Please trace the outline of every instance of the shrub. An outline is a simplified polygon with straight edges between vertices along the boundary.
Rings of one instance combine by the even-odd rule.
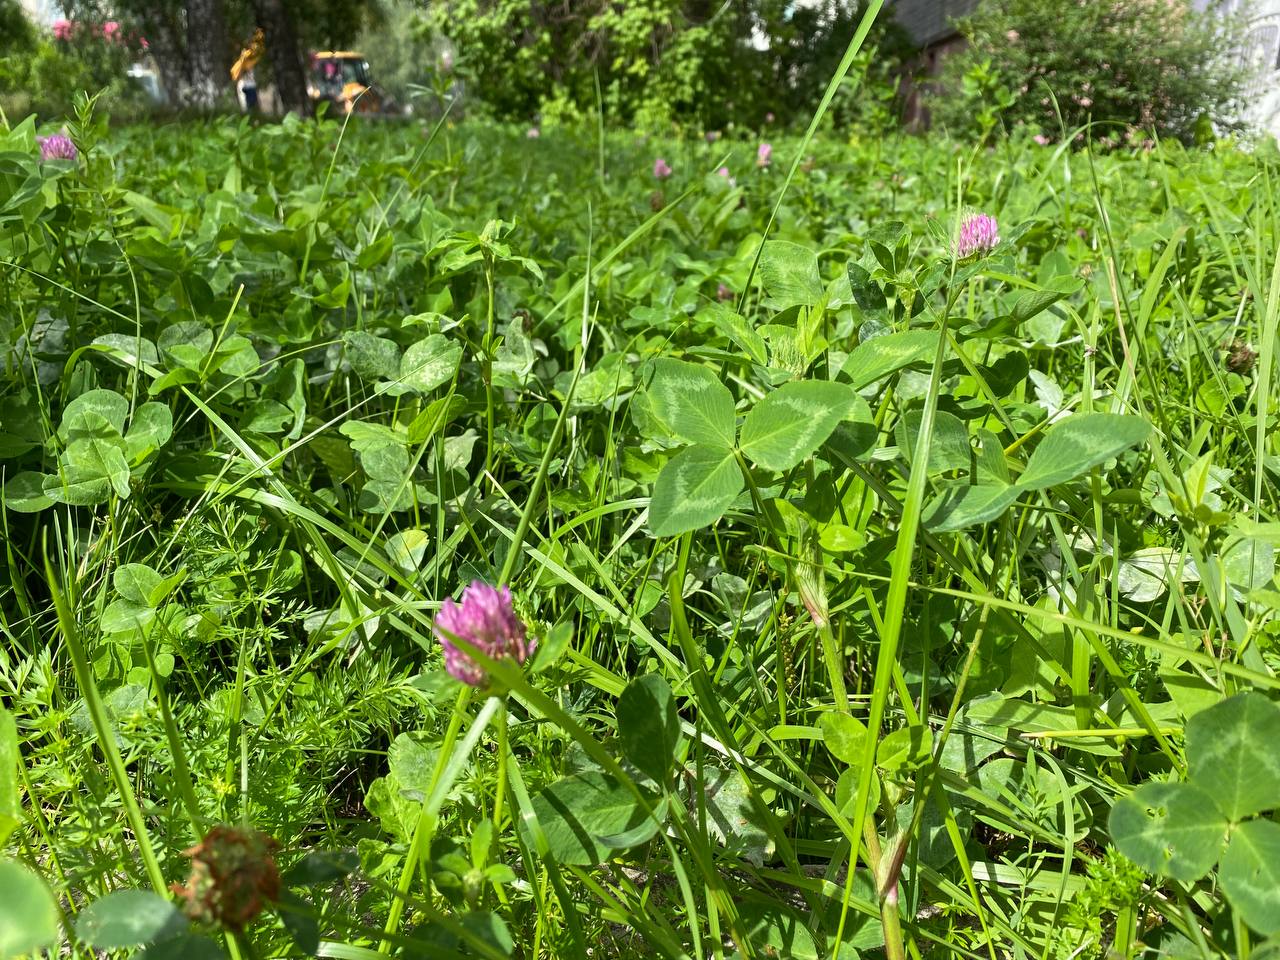
[[[391,0],[381,6],[379,20],[366,24],[354,42],[354,48],[362,52],[372,66],[376,82],[395,102],[404,103],[409,101],[413,87],[429,85],[438,71],[440,58],[414,30],[416,20],[413,5],[409,0]]]
[[[130,63],[140,50],[138,37],[127,35],[118,22],[58,21],[52,30],[32,26],[19,9],[13,17],[7,0],[0,0],[0,108],[14,117],[33,111],[48,120],[71,113],[74,97],[79,93],[104,94],[103,102],[120,118],[136,112],[142,104],[142,93],[130,83],[127,73]]]
[[[969,43],[967,50],[949,61],[945,82],[934,95],[934,117],[955,132],[982,132],[984,108],[998,91],[1008,103],[998,117],[1009,126],[1026,125],[1041,137],[1056,138],[1062,134],[1057,109],[1068,131],[1091,120],[1147,130],[1186,141],[1193,138],[1204,117],[1224,129],[1238,126],[1234,108],[1245,72],[1229,51],[1238,49],[1238,24],[1232,19],[1193,10],[1186,0],[987,0],[960,26]]]
[[[36,45],[35,32],[17,0],[0,0],[0,110],[18,117],[30,109],[30,98],[26,91],[29,78],[29,62]]]
[[[770,113],[780,122],[807,122],[866,9],[865,0],[830,0],[801,6],[786,0],[750,0],[726,4],[695,0],[642,0],[625,4],[586,0],[551,3],[540,0],[441,0],[424,8],[421,32],[457,44],[459,72],[468,80],[469,97],[500,118],[526,120],[541,112],[548,121],[592,116],[597,104],[597,82],[606,116],[656,130],[677,121],[715,130],[737,123],[757,128]],[[871,63],[873,77],[887,78],[903,44],[889,17],[882,16],[869,42],[882,55]],[[835,112],[836,120],[858,121],[882,108],[883,103],[869,111],[853,97],[843,97]]]

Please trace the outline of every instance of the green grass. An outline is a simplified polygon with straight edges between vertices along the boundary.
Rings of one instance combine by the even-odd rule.
[[[112,926],[144,909],[109,893],[185,883],[188,849],[218,823],[247,824],[273,837],[289,896],[237,932],[196,924],[197,941],[151,931],[153,958],[194,950],[238,956],[730,957],[1259,955],[1280,923],[1273,892],[1249,910],[1225,866],[1182,881],[1127,860],[1111,841],[1109,811],[1141,784],[1197,778],[1183,729],[1212,706],[1247,690],[1275,698],[1277,657],[1275,355],[1280,282],[1274,150],[1180,148],[1095,155],[1007,140],[985,151],[914,137],[773,136],[775,167],[755,167],[756,136],[647,140],[627,131],[547,129],[537,141],[492,125],[198,123],[108,130],[81,116],[79,167],[39,166],[29,123],[0,134],[0,449],[4,562],[0,567],[0,736],[0,843],[55,893],[67,951],[143,941]],[[542,649],[530,664],[489,663],[503,699],[468,694],[445,673],[430,623],[440,602],[474,579],[507,584]],[[949,237],[968,208],[997,215],[1004,240],[989,258],[953,263]],[[0,946],[37,943],[37,916],[0,905]],[[1236,724],[1252,774],[1269,778],[1268,746]],[[720,464],[692,488],[670,486],[679,462]],[[650,173],[660,155],[676,170],[661,184]]]

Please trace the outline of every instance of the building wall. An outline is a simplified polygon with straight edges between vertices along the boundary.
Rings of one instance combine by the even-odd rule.
[[[930,122],[929,110],[926,104],[947,57],[964,49],[965,42],[954,26],[956,20],[970,14],[981,0],[888,0],[887,9],[912,38],[920,52],[910,71],[915,77],[904,78],[905,118],[909,126],[916,129],[927,128]]]
[[[1231,0],[1229,6],[1242,9],[1249,22],[1248,34],[1241,55],[1246,65],[1255,71],[1254,78],[1245,97],[1246,119],[1280,139],[1280,0],[1254,0],[1241,8],[1239,0]]]
[[[979,0],[889,0],[889,5],[896,20],[906,29],[918,46],[925,49],[956,34],[952,21],[970,14],[978,4]]]
[[[903,97],[905,101],[904,118],[911,129],[927,129],[932,119],[927,104],[930,96],[936,93],[945,60],[953,54],[963,51],[966,45],[965,38],[954,32],[936,41],[921,51],[913,66],[914,77],[904,77]]]
[[[56,0],[21,0],[21,6],[33,23],[40,25],[48,25],[61,16],[61,12]]]

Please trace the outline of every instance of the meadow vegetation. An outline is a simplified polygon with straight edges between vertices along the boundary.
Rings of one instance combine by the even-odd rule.
[[[719,138],[644,135],[599,125],[459,123],[211,120],[109,129],[85,101],[67,128],[75,156],[38,141],[59,128],[26,120],[0,128],[0,853],[0,953],[139,951],[151,960],[260,957],[715,958],[1273,956],[1280,931],[1280,753],[1276,347],[1280,297],[1280,160],[1273,147],[1165,143],[1079,150],[1016,136],[977,146],[937,137],[786,134],[764,125]]]

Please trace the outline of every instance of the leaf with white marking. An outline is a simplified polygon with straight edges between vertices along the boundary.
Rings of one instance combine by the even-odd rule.
[[[1264,935],[1280,934],[1280,824],[1259,819],[1246,822],[1235,830],[1219,867],[1219,880],[1228,900],[1248,925]]]
[[[842,369],[842,373],[849,378],[855,390],[860,390],[905,367],[929,358],[936,350],[939,335],[932,330],[916,329],[887,334],[863,341],[850,353]]]
[[[1017,486],[1024,490],[1041,489],[1070,481],[1109,459],[1115,458],[1129,448],[1143,442],[1150,434],[1151,426],[1138,416],[1103,413],[1082,413],[1068,417],[1049,430],[1030,458]]]
[[[743,486],[742,476],[732,451],[699,445],[694,445],[678,453],[660,471],[656,480],[650,504],[649,521],[653,534],[660,537],[676,535],[709,525],[721,517],[741,491]]]
[[[748,414],[742,428],[739,444],[743,454],[755,464],[769,470],[784,471],[798,464],[813,454],[828,438],[840,422],[853,414],[856,407],[856,394],[846,385],[824,381],[797,381],[786,384],[763,398]]]
[[[734,442],[735,422],[734,400],[729,390],[709,367],[671,358],[660,358],[655,362],[653,374],[647,389],[653,413],[678,437],[687,441],[715,447],[731,448]]]

